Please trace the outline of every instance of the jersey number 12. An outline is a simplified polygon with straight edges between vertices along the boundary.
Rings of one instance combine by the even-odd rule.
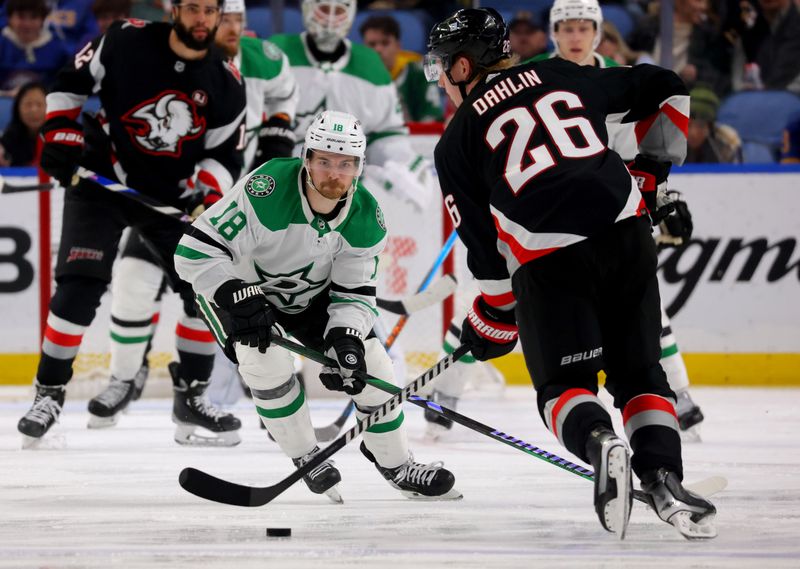
[[[554,104],[563,103],[569,110],[585,108],[579,97],[574,93],[563,91],[554,91],[537,100],[532,109],[524,107],[515,107],[500,114],[489,127],[486,136],[487,143],[495,151],[507,136],[503,129],[508,123],[514,123],[515,128],[508,148],[504,178],[515,195],[519,193],[526,184],[538,175],[556,165],[556,161],[550,149],[545,143],[529,149],[530,142],[536,128],[540,124],[547,130],[561,157],[567,159],[585,158],[602,152],[606,147],[596,133],[587,117],[579,116],[561,118],[554,109]],[[583,139],[579,147],[570,135],[572,129],[577,129]],[[522,165],[527,161],[528,165]]]

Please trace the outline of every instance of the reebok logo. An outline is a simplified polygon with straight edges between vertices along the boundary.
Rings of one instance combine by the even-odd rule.
[[[560,365],[562,366],[587,360],[596,358],[602,355],[603,351],[602,347],[596,349],[565,356],[562,357]]]
[[[239,290],[238,290],[233,293],[233,300],[235,304],[242,302],[254,296],[263,295],[263,293],[260,288],[256,285],[251,285]]]

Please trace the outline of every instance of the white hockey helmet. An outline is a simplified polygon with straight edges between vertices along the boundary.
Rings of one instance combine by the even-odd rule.
[[[550,10],[549,20],[550,38],[558,51],[558,46],[554,35],[556,24],[570,20],[588,20],[594,22],[596,30],[592,48],[594,51],[598,46],[602,38],[602,32],[603,16],[598,0],[556,0]]]
[[[316,44],[325,51],[333,51],[338,43],[348,35],[356,14],[356,0],[302,0],[302,15],[305,28],[314,39]]]
[[[362,174],[364,167],[366,148],[366,137],[360,122],[355,116],[345,112],[327,110],[318,114],[307,129],[302,154],[303,160],[306,167],[309,159],[309,151],[316,150],[357,157],[358,162],[356,178]]]
[[[245,4],[244,0],[224,0],[222,7],[222,14],[236,13],[240,13],[245,14],[246,12]]]

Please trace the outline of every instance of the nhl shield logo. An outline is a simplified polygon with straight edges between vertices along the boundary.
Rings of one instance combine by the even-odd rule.
[[[383,231],[386,231],[386,226],[383,212],[379,206],[377,206],[376,209],[376,219],[378,224]]]
[[[267,197],[274,191],[276,184],[273,177],[266,175],[253,175],[247,182],[245,188],[247,193],[255,197]]]

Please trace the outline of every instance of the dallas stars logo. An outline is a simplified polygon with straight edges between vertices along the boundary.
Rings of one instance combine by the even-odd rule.
[[[258,285],[270,296],[277,299],[284,307],[292,306],[299,295],[322,288],[326,285],[326,280],[316,281],[307,277],[313,267],[313,263],[299,269],[285,273],[272,274],[264,270],[254,263],[254,267],[260,279]]]

